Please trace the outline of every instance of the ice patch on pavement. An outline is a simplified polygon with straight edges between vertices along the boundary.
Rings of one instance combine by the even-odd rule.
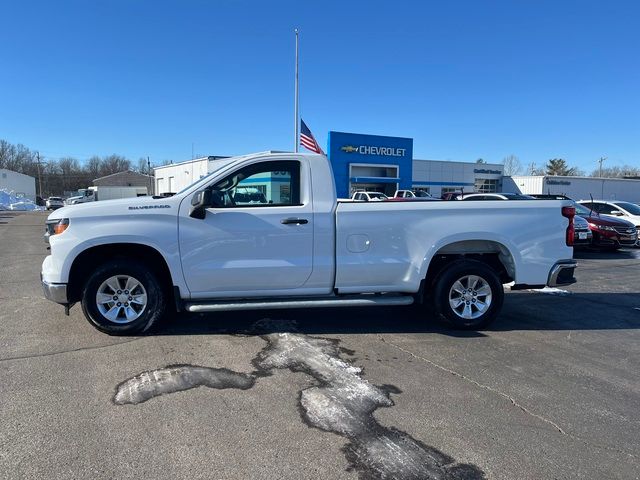
[[[341,359],[339,354],[347,352],[338,346],[338,340],[311,337],[296,333],[272,333],[261,336],[267,343],[252,362],[256,370],[250,374],[237,373],[228,369],[186,365],[176,365],[143,372],[117,386],[113,400],[116,405],[141,403],[155,397],[202,386],[217,389],[233,388],[243,390],[251,389],[258,379],[269,377],[274,369],[286,369],[307,374],[317,381],[317,385],[301,391],[299,401],[303,420],[310,426],[346,437],[350,442],[342,449],[351,469],[357,471],[361,479],[380,479],[415,480],[440,479],[458,480],[485,479],[484,473],[475,465],[457,463],[453,458],[397,429],[383,426],[372,415],[379,407],[393,407],[389,392],[400,393],[394,386],[377,387],[361,377],[363,370]]]
[[[553,295],[562,296],[566,296],[571,295],[571,291],[563,290],[558,288],[552,287],[545,287],[541,289],[527,290],[529,291],[546,294]]]
[[[117,405],[142,403],[152,398],[162,395],[182,391],[201,386],[217,389],[234,388],[244,390],[251,388],[254,384],[255,378],[245,374],[239,373],[223,368],[214,368],[186,365],[177,365],[144,372],[120,384],[117,389],[113,400]]]
[[[360,478],[415,480],[434,479],[485,479],[483,472],[472,464],[457,464],[454,459],[434,448],[426,445],[404,432],[379,425],[372,412],[381,407],[390,407],[394,405],[387,392],[361,378],[361,370],[340,359],[337,341],[315,338],[293,333],[281,333],[263,336],[270,344],[258,355],[255,365],[262,369],[285,368],[299,372],[305,372],[320,382],[320,386],[312,387],[302,391],[300,401],[305,421],[314,427],[341,435],[349,439],[350,443],[343,448],[352,468],[360,472]]]

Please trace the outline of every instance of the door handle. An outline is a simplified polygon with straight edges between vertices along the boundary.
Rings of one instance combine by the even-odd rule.
[[[294,225],[298,225],[307,224],[308,220],[307,219],[297,218],[288,218],[280,220],[282,221],[280,222],[285,225],[293,224]]]

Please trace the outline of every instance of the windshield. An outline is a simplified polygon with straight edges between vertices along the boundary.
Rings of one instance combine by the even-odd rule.
[[[193,183],[180,190],[176,195],[179,195],[184,192],[190,189],[196,185],[202,185],[208,182],[209,178],[214,174],[234,162],[238,160],[239,157],[232,157],[224,159],[216,160],[213,165],[213,169],[205,176]]]
[[[384,199],[388,198],[385,194],[379,193],[369,193],[370,198],[380,199]]]
[[[581,215],[590,215],[591,211],[590,209],[580,204],[573,202],[572,201],[572,206],[574,206],[576,210],[576,214]]]
[[[509,200],[535,200],[535,197],[524,195],[509,193],[504,193],[501,195],[503,195]]]
[[[640,215],[640,206],[627,202],[614,202],[614,206],[615,205],[623,209],[629,213],[633,215]]]
[[[417,197],[431,197],[431,195],[426,192],[422,191],[415,191],[414,194]]]

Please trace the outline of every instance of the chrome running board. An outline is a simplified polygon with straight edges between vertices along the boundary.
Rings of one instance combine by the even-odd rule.
[[[360,296],[336,297],[327,297],[281,300],[262,299],[258,300],[241,300],[206,302],[185,302],[186,311],[197,313],[223,311],[275,309],[318,308],[356,306],[364,307],[369,306],[395,306],[410,305],[415,301],[411,295],[358,295]]]

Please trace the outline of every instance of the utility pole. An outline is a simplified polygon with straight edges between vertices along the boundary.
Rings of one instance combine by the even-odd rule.
[[[149,175],[149,181],[150,187],[149,194],[153,195],[154,194],[155,194],[153,186],[153,183],[154,177],[151,176],[151,170],[150,159],[148,155],[147,157],[147,164],[148,170],[147,174]]]
[[[608,158],[606,157],[600,157],[599,161],[598,159],[599,165],[599,177],[602,178],[602,163]]]
[[[37,160],[38,181],[39,187],[39,196],[42,197],[42,185],[41,180],[40,161],[40,156],[39,152],[36,152]]]
[[[535,169],[535,162],[532,162],[530,165],[530,175],[534,175]]]

